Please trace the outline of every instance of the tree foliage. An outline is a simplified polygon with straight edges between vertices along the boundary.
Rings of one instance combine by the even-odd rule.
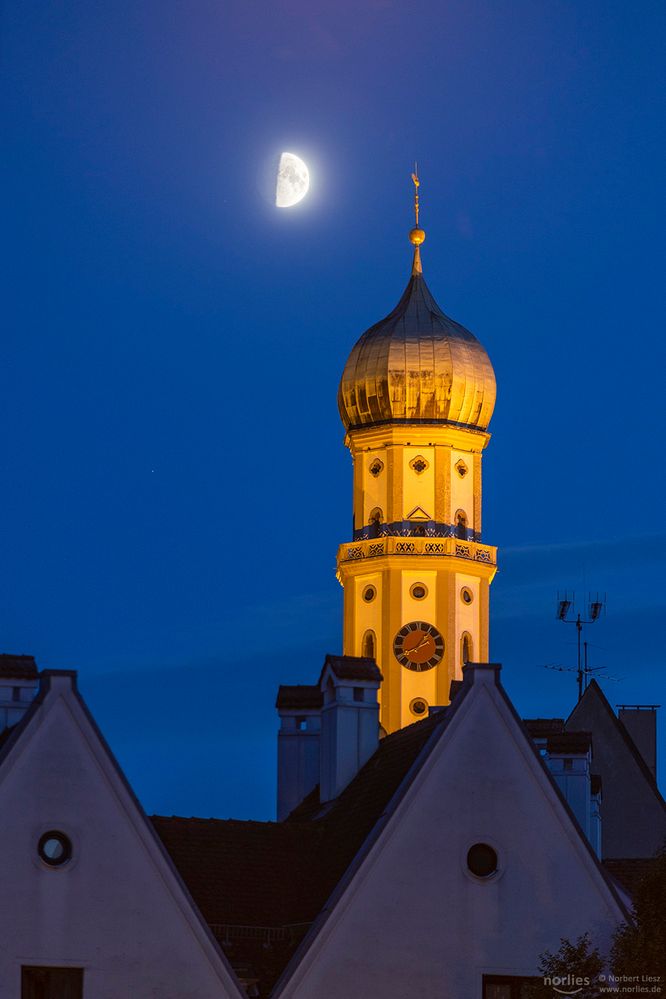
[[[559,949],[555,952],[546,951],[540,956],[539,965],[542,981],[530,985],[525,999],[552,999],[555,994],[551,983],[561,982],[560,989],[581,989],[576,995],[576,999],[595,999],[598,995],[598,977],[604,967],[604,961],[597,948],[592,947],[589,934],[585,933],[574,942],[561,938]]]
[[[611,967],[615,976],[661,976],[661,983],[666,995],[666,843],[657,854],[652,868],[639,884],[634,894],[633,924],[623,924],[615,935],[611,952]]]

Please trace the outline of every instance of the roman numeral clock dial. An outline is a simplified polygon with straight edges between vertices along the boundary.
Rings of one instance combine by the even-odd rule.
[[[444,642],[443,638],[435,626],[426,622],[419,621],[408,623],[397,632],[393,645],[394,655],[401,665],[408,669],[415,671],[426,671],[433,668],[442,660],[444,653]]]

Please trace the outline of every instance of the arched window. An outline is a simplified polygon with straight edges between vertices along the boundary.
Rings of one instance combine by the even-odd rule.
[[[383,512],[380,507],[376,507],[371,510],[369,517],[370,533],[370,537],[379,537],[380,530],[380,526],[383,522],[384,519]]]
[[[471,635],[465,631],[461,638],[461,661],[464,666],[466,663],[473,661],[473,645]]]
[[[367,630],[364,634],[362,642],[362,656],[367,658],[376,659],[376,637],[373,630]]]
[[[460,509],[456,512],[455,519],[455,534],[457,538],[465,540],[467,539],[467,532],[468,522],[466,512]]]

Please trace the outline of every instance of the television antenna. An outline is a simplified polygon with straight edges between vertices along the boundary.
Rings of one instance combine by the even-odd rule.
[[[577,669],[562,667],[562,671],[572,671],[577,673],[578,690],[578,701],[582,696],[583,692],[587,687],[590,675],[604,667],[589,667],[587,641],[583,642],[582,637],[583,627],[596,623],[605,611],[606,595],[601,596],[597,593],[594,598],[589,593],[586,602],[586,616],[582,616],[581,612],[576,608],[575,593],[566,591],[561,595],[558,591],[557,619],[564,623],[575,624],[577,631]],[[582,645],[584,649],[584,659],[583,652]]]
[[[599,674],[599,679],[617,682],[621,682],[624,677],[613,676],[604,672],[608,667],[602,666],[593,667],[588,664],[588,642],[583,641],[583,665],[582,669],[583,677],[583,689],[587,689],[590,678],[595,674]],[[578,667],[568,666],[558,663],[549,663],[545,664],[540,664],[541,668],[549,669],[553,671],[575,673],[579,672]]]

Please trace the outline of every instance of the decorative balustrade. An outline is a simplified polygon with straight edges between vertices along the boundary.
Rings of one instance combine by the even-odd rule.
[[[339,562],[356,561],[388,555],[408,555],[452,557],[495,565],[497,548],[470,541],[463,542],[451,537],[434,540],[430,538],[414,538],[386,537],[379,540],[371,540],[359,541],[341,546],[339,554]]]

